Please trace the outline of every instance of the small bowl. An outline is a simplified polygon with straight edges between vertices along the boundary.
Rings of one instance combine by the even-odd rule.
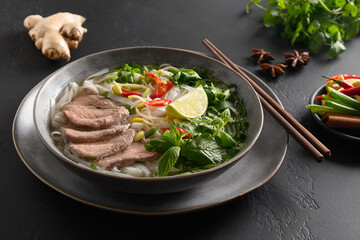
[[[241,159],[252,147],[260,134],[263,124],[263,110],[258,97],[251,85],[242,77],[234,71],[222,63],[202,54],[187,50],[161,47],[131,47],[129,48],[115,49],[92,54],[68,64],[62,68],[50,75],[39,91],[36,98],[34,106],[34,120],[37,131],[40,138],[47,148],[56,156],[58,160],[68,168],[91,183],[118,191],[141,194],[157,194],[175,192],[193,188],[211,180],[223,173]],[[134,62],[144,65],[159,63],[168,63],[174,66],[180,66],[190,68],[198,66],[214,71],[214,76],[222,80],[226,83],[232,83],[237,85],[237,93],[244,101],[248,113],[247,117],[250,123],[247,135],[246,146],[234,157],[228,161],[220,165],[210,169],[195,173],[174,176],[160,177],[130,177],[116,176],[102,172],[96,171],[75,162],[66,157],[56,146],[50,135],[50,112],[51,104],[54,103],[57,97],[70,82],[75,82],[79,83],[94,73],[106,68],[115,68],[122,64]]]
[[[350,129],[336,129],[327,127],[325,123],[321,120],[321,118],[318,114],[314,113],[312,113],[312,114],[316,121],[318,123],[327,130],[333,134],[346,139],[354,141],[359,141],[360,143],[360,131],[358,130],[355,131]],[[327,93],[326,88],[326,86],[322,86],[316,90],[315,91],[310,98],[309,104],[314,104],[321,105],[321,100],[315,98],[318,96]]]

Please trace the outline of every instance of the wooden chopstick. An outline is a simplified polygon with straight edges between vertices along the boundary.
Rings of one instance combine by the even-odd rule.
[[[324,155],[328,157],[331,156],[331,151],[325,146],[305,128],[295,119],[287,112],[273,99],[259,86],[246,74],[235,64],[229,59],[208,40],[206,38],[203,42],[210,52],[212,52],[219,60],[227,65],[233,69],[245,78],[254,88],[258,94],[261,101],[263,105],[285,128],[303,147],[309,151],[314,158],[318,161],[324,161]]]

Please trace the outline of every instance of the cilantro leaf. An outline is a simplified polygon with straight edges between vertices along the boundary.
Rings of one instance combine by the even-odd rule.
[[[360,1],[346,0],[298,0],[294,1],[278,0],[267,0],[267,7],[260,5],[261,0],[250,0],[246,7],[249,14],[249,8],[254,5],[264,10],[263,19],[263,24],[267,27],[276,27],[280,24],[281,36],[290,40],[292,46],[297,42],[305,43],[309,48],[312,53],[319,53],[324,46],[330,46],[328,53],[332,58],[337,56],[346,50],[343,40],[348,40],[358,35],[360,30]]]

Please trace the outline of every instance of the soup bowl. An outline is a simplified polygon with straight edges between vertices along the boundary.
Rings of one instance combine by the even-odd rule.
[[[61,163],[76,174],[85,179],[91,184],[95,184],[101,187],[108,188],[117,191],[140,194],[160,194],[181,191],[196,187],[212,180],[221,174],[225,174],[227,170],[239,161],[252,147],[260,134],[263,124],[263,110],[258,97],[251,85],[241,76],[230,68],[218,61],[204,54],[188,50],[162,47],[131,47],[127,48],[115,49],[92,54],[70,63],[60,69],[49,76],[47,78],[37,94],[33,112],[35,125],[38,135],[44,144],[57,158]],[[51,138],[50,117],[50,111],[58,97],[69,83],[74,82],[79,84],[89,76],[106,68],[110,69],[115,68],[123,64],[133,62],[142,65],[147,65],[159,63],[168,63],[174,66],[189,68],[196,66],[214,71],[213,76],[221,80],[227,84],[235,84],[237,87],[237,95],[242,99],[247,110],[247,118],[250,124],[247,132],[246,145],[238,154],[231,159],[213,168],[193,173],[162,177],[138,177],[118,175],[101,171],[97,171],[76,162],[67,157],[57,146],[55,141]]]

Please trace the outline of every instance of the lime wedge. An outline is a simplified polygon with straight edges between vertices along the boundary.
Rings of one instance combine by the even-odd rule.
[[[183,119],[181,120],[190,119],[203,115],[206,111],[208,106],[208,102],[207,95],[202,86],[201,84],[200,86],[184,95],[180,97],[173,102],[166,106],[166,111],[171,115],[176,118]]]

